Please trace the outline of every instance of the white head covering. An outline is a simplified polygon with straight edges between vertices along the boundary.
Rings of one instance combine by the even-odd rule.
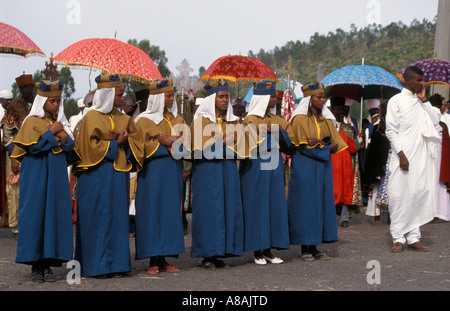
[[[253,95],[250,102],[248,110],[247,116],[251,115],[255,115],[260,117],[262,118],[265,116],[266,112],[270,99],[270,95]],[[274,107],[269,110],[271,114],[276,114],[276,107]]]
[[[367,101],[366,102],[366,106],[368,110],[375,108],[379,108],[380,104],[380,101],[377,99],[371,99]]]
[[[206,99],[202,98],[196,98],[195,105],[196,106],[198,106]]]
[[[84,108],[83,114],[83,118],[89,111],[93,110],[97,111],[101,113],[106,114],[110,113],[114,107],[115,88],[103,88],[95,91],[94,97],[92,106],[85,109]]]
[[[346,98],[345,102],[345,106],[351,107],[353,103],[353,99],[350,99]]]
[[[0,98],[8,99],[12,99],[13,97],[13,95],[11,91],[7,90],[3,90],[1,91],[0,92]]]
[[[78,108],[81,108],[86,107],[84,103],[84,98],[80,98],[79,100],[78,98],[77,104]]]
[[[295,116],[299,114],[307,115],[311,97],[309,96],[303,98],[298,105],[291,118],[291,121],[294,116]],[[334,116],[331,111],[330,111],[326,105],[324,105],[322,109],[322,114],[324,118],[329,119],[335,124],[336,120]]]
[[[32,107],[28,116],[24,119],[23,123],[29,118],[27,117],[35,116],[40,118],[44,118],[45,116],[44,105],[48,98],[49,97],[44,97],[40,95],[36,95]],[[57,121],[61,122],[64,128],[64,130],[72,139],[74,138],[72,133],[70,129],[70,125],[65,116],[64,111],[63,99],[61,97],[61,100],[58,111]]]
[[[215,104],[216,94],[218,93],[213,93],[205,98],[204,100],[199,106],[194,116],[193,120],[194,120],[198,117],[203,117],[207,118],[213,122],[216,123],[216,115],[215,110],[216,112]],[[227,109],[226,117],[226,121],[231,122],[238,120],[240,118],[233,114],[233,111],[232,106],[230,101],[229,101]]]
[[[157,125],[161,122],[164,117],[165,100],[165,96],[164,92],[159,94],[149,95],[147,107],[145,111],[140,114],[136,117],[135,122],[136,122],[141,118],[146,118],[152,121]],[[177,104],[175,98],[173,104],[169,111],[174,115],[172,116],[177,117]]]

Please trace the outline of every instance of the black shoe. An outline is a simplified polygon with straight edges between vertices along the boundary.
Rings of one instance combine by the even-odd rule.
[[[345,228],[349,227],[349,222],[347,221],[343,221],[341,224],[341,226]]]
[[[44,282],[44,277],[40,268],[41,267],[36,266],[32,266],[31,278],[33,282],[40,283]]]
[[[56,281],[56,277],[55,276],[50,268],[51,267],[47,267],[43,269],[43,277],[44,281],[48,282],[52,282]]]
[[[206,269],[215,270],[216,266],[215,265],[211,259],[204,259],[202,262],[202,267]]]

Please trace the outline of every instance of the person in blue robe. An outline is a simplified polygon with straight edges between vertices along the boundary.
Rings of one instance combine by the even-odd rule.
[[[292,141],[295,147],[291,152],[292,162],[289,188],[288,193],[288,210],[290,237],[290,245],[301,245],[303,261],[311,261],[317,259],[325,260],[330,259],[328,255],[318,250],[317,245],[338,241],[336,213],[334,201],[334,191],[331,155],[348,147],[338,133],[333,122],[334,117],[325,105],[323,85],[319,82],[314,84],[302,87],[304,97],[296,109],[290,121],[292,132]]]
[[[182,159],[184,150],[183,145],[178,142],[179,127],[185,126],[182,130],[189,132],[189,128],[182,117],[177,115],[177,106],[174,102],[174,94],[173,83],[171,79],[156,81],[149,84],[150,94],[146,111],[140,114],[136,119],[137,127],[144,144],[144,161],[142,170],[138,174],[135,206],[136,210],[135,220],[136,224],[135,246],[136,250],[136,259],[150,258],[147,274],[157,274],[161,271],[176,273],[180,271],[176,266],[168,264],[165,257],[176,257],[185,252],[184,237],[181,208],[183,193],[183,172]]]
[[[70,192],[67,166],[78,159],[74,147],[74,143],[68,122],[64,115],[61,96],[63,85],[58,81],[44,80],[36,83],[37,93],[31,110],[14,140],[14,149],[11,157],[21,163],[20,172],[19,233],[16,258],[16,263],[32,265],[32,280],[36,282],[51,281],[56,280],[51,267],[60,267],[63,263],[71,260],[73,255],[73,235]]]
[[[203,257],[202,266],[206,268],[220,268],[229,266],[218,258],[243,255],[243,215],[239,173],[236,159],[244,154],[239,155],[236,149],[237,141],[241,136],[235,126],[239,126],[238,117],[234,116],[228,93],[228,81],[221,79],[204,85],[208,95],[198,107],[191,126],[192,155],[193,159],[192,188],[193,193],[192,208],[192,243],[191,254],[192,258]]]
[[[283,158],[281,152],[288,153],[292,144],[287,132],[290,126],[287,121],[276,115],[276,81],[264,81],[254,84],[253,96],[249,105],[248,113],[242,124],[248,130],[249,136],[248,141],[250,157],[240,162],[240,172],[244,217],[244,252],[253,251],[255,264],[282,263],[282,259],[271,254],[271,248],[278,249],[288,249],[290,246],[288,220],[287,201],[285,188]]]
[[[124,91],[123,85],[118,75],[101,75],[96,78],[97,87],[91,107],[85,109],[78,136],[76,140],[82,160],[74,166],[73,170],[77,177],[78,186],[75,258],[80,262],[81,270],[81,276],[104,278],[111,276],[122,277],[131,271],[131,262],[129,244],[129,219],[130,183],[129,171],[139,171],[142,166],[142,151],[141,140],[133,119],[117,109],[121,104]]]

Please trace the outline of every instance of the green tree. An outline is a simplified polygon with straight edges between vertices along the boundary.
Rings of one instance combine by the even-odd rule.
[[[153,61],[157,66],[160,72],[163,77],[169,77],[171,73],[167,66],[168,59],[165,54],[165,51],[160,49],[159,46],[151,45],[149,40],[145,39],[138,42],[137,39],[129,39],[126,43],[131,44],[139,48],[145,52]]]

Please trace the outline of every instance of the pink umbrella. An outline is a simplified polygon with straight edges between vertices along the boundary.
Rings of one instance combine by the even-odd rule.
[[[45,56],[45,53],[26,35],[23,32],[16,28],[7,24],[0,22],[0,53],[5,54],[16,55],[24,57],[33,56]]]
[[[126,76],[142,82],[149,82],[155,79],[163,80],[163,78],[156,65],[148,55],[142,50],[133,45],[121,41],[116,39],[104,38],[93,38],[82,40],[74,43],[62,51],[54,57],[54,62],[64,65],[77,67],[96,68],[111,74],[118,74],[121,76]]]

